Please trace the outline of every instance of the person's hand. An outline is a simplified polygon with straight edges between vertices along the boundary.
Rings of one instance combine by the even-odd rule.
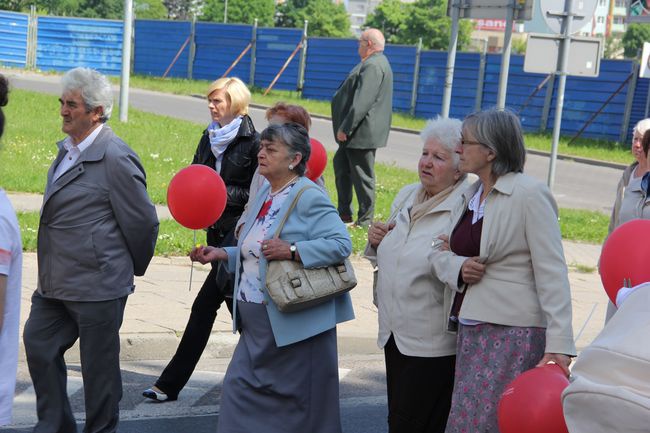
[[[391,222],[390,224],[386,224],[381,222],[375,222],[371,224],[368,230],[368,241],[371,247],[376,249],[388,232],[394,228],[396,222]]]
[[[463,281],[468,284],[475,284],[479,282],[484,274],[485,273],[486,265],[480,262],[478,257],[472,257],[465,260],[461,267],[461,276]]]
[[[274,238],[273,239],[263,240],[261,246],[261,251],[267,261],[274,260],[290,260],[291,258],[290,243],[280,239]]]
[[[195,247],[190,251],[189,256],[192,261],[197,261],[202,264],[206,264],[218,260],[227,260],[227,255],[223,249],[210,246],[204,246],[200,245]]]
[[[560,366],[566,376],[569,377],[570,373],[569,366],[572,361],[571,357],[563,354],[553,353],[545,353],[541,361],[537,365],[538,368],[552,362]]]
[[[343,142],[347,141],[347,135],[343,132],[339,130],[336,135],[337,140]]]
[[[439,235],[434,241],[433,246],[439,250],[442,251],[450,251],[449,242],[449,237],[446,235]]]

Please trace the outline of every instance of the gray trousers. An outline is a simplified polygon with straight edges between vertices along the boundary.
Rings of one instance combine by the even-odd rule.
[[[31,311],[24,330],[24,341],[28,366],[36,394],[38,422],[33,433],[76,433],[77,428],[66,390],[67,374],[64,353],[79,339],[81,365],[83,380],[86,415],[84,433],[116,433],[119,416],[119,402],[122,396],[122,384],[119,360],[120,345],[119,334],[127,298],[96,302],[75,302],[46,298],[35,292],[32,297]]]
[[[372,221],[374,215],[375,197],[375,183],[374,166],[376,149],[350,149],[343,147],[339,147],[334,156],[333,163],[338,200],[338,211],[340,216],[352,216],[352,187],[354,189],[359,205],[356,223],[363,226],[369,225]]]

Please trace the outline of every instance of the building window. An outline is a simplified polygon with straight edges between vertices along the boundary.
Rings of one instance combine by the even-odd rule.
[[[626,1],[624,0],[615,0],[615,7],[623,8],[626,7]]]
[[[613,19],[613,23],[616,24],[624,24],[624,17],[618,16],[614,16]]]
[[[604,23],[605,18],[602,16],[598,16],[597,19],[597,23]]]

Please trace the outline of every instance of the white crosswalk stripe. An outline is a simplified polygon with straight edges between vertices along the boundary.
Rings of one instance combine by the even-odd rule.
[[[149,418],[165,418],[179,416],[217,414],[218,410],[217,399],[204,399],[206,395],[222,385],[225,372],[195,371],[184,388],[178,401],[168,402],[162,404],[154,402],[143,397],[141,402],[130,408],[121,408],[120,413],[120,420],[126,420]],[[30,386],[15,396],[13,408],[13,427],[21,427],[30,426],[36,424],[36,398],[33,386]],[[70,398],[77,393],[83,393],[83,379],[78,376],[68,376],[67,394]],[[85,415],[82,407],[73,407],[74,414],[77,422],[83,422]],[[339,368],[339,380],[343,381],[351,369]],[[342,401],[342,405],[357,405],[363,402],[357,399],[348,399],[351,401]],[[125,388],[124,393],[131,392],[141,392],[140,388],[134,389],[133,385],[129,390]],[[135,373],[128,370],[123,370],[123,376]],[[121,406],[125,405],[124,398]]]

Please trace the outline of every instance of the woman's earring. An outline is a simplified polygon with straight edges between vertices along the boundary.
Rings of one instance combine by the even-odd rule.
[[[288,170],[293,170],[294,168],[293,164],[290,164],[288,168],[290,169]]]

